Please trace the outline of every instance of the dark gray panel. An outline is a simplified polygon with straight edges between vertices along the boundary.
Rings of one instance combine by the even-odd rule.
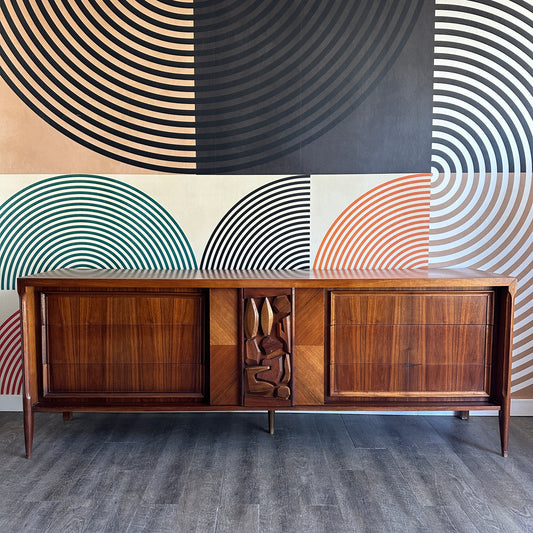
[[[195,9],[196,104],[198,145],[197,156],[199,173],[365,173],[428,172],[430,167],[433,49],[434,2],[426,0],[359,0],[347,3],[342,0],[285,2],[251,1],[228,5],[225,11],[212,3]]]

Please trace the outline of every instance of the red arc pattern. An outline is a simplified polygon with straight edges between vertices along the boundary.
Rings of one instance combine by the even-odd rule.
[[[16,311],[0,325],[0,394],[22,394],[22,352],[21,339],[20,312]]]

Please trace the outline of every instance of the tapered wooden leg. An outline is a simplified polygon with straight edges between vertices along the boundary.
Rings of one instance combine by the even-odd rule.
[[[24,429],[25,441],[26,457],[30,459],[32,454],[32,450],[34,427],[34,413],[32,408],[30,399],[24,398]]]
[[[73,416],[73,413],[70,411],[66,411],[62,413],[63,419],[63,421],[68,421],[72,420]]]
[[[468,411],[457,411],[454,413],[456,417],[461,419],[462,420],[469,420],[470,414],[470,412]]]
[[[274,433],[274,427],[275,415],[275,411],[273,410],[269,410],[268,412],[268,416],[269,432],[272,436]]]
[[[500,437],[501,443],[501,450],[503,458],[508,456],[509,431],[510,429],[510,410],[503,406],[499,414]]]

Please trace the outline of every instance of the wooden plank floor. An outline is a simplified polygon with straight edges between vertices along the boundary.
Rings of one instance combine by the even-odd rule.
[[[276,435],[269,436],[265,413],[145,413],[141,414],[77,413],[72,421],[64,423],[60,414],[37,413],[33,459],[23,458],[22,414],[0,412],[0,532],[171,532],[371,532],[478,532],[533,533],[533,418],[511,418],[510,458],[500,457],[496,417],[472,417],[468,422],[449,416],[421,416],[298,414],[276,414]]]

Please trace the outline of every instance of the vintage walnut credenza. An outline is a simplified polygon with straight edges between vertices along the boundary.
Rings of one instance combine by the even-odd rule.
[[[23,330],[24,394],[23,398],[26,456],[31,457],[35,411],[59,411],[67,420],[74,411],[149,411],[268,410],[271,433],[275,410],[384,410],[388,411],[447,410],[465,414],[472,410],[499,410],[501,453],[507,456],[510,414],[510,372],[514,298],[517,283],[513,278],[466,269],[286,271],[142,270],[64,270],[18,278]]]

